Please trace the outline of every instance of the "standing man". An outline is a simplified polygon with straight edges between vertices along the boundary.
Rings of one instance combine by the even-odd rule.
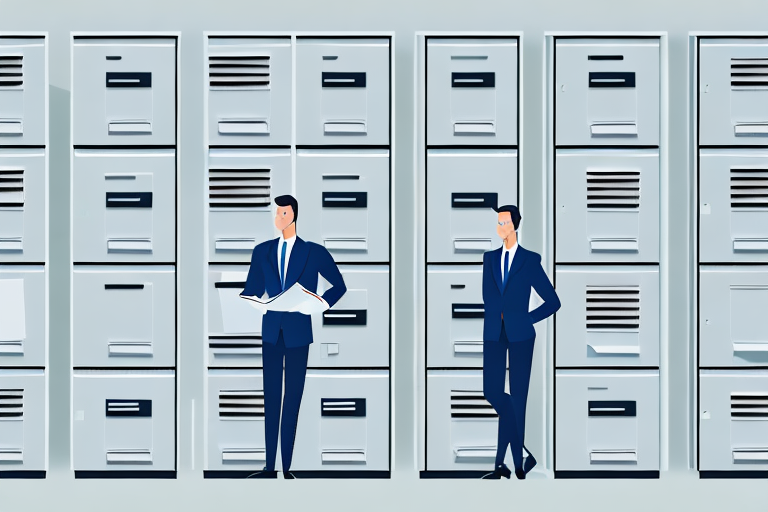
[[[484,253],[483,266],[483,292],[484,310],[483,349],[483,391],[486,398],[499,415],[498,443],[494,471],[482,477],[490,479],[510,478],[511,470],[503,463],[508,444],[510,446],[517,478],[524,479],[526,475],[537,463],[530,452],[523,463],[523,451],[526,405],[534,346],[535,336],[534,324],[554,314],[560,308],[560,302],[554,289],[542,267],[540,255],[518,245],[516,232],[522,219],[517,206],[507,205],[494,210],[498,213],[497,233],[504,243],[501,248]],[[529,304],[532,287],[545,302],[529,313]],[[510,394],[505,393],[505,379],[507,354],[509,362],[509,384]]]
[[[265,478],[276,478],[275,464],[279,431],[282,430],[281,441],[282,467],[285,479],[295,478],[290,469],[301,400],[305,383],[309,346],[313,341],[311,316],[296,312],[267,311],[262,320],[264,406],[265,418],[266,467],[258,476]],[[319,273],[333,286],[322,295],[326,309],[332,307],[346,292],[345,283],[332,257],[325,247],[312,242],[306,242],[296,235],[296,222],[299,214],[297,201],[291,194],[275,197],[276,210],[275,225],[281,232],[281,237],[258,244],[254,249],[249,271],[242,295],[262,297],[265,291],[270,297],[274,297],[298,282],[309,291],[316,291]],[[285,366],[285,393],[282,402],[282,422],[281,417],[281,402],[283,378],[283,366]]]

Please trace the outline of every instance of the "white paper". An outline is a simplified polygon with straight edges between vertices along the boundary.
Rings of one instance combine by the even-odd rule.
[[[266,299],[262,299],[254,296],[240,296],[258,310],[264,312],[270,311],[291,312],[298,312],[309,315],[322,312],[328,309],[327,304],[317,295],[307,290],[297,282],[289,289],[274,297]]]
[[[24,279],[0,279],[0,341],[18,341],[26,339],[25,318]]]
[[[223,325],[223,330],[225,334],[238,334],[259,333],[261,324],[261,315],[255,312],[241,299],[239,294],[240,290],[233,288],[218,288]],[[246,280],[247,273],[241,272],[222,272],[221,279],[224,282],[240,282]]]

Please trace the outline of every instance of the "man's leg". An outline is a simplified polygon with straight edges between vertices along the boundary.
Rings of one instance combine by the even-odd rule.
[[[535,338],[509,344],[510,390],[511,400],[515,413],[516,428],[518,436],[519,445],[515,446],[514,443],[511,447],[513,454],[518,453],[521,457],[524,440],[526,408]]]
[[[276,344],[264,343],[262,347],[264,403],[265,417],[266,470],[275,471],[275,466],[280,419],[282,392],[284,347],[283,335],[281,330]]]
[[[502,341],[483,341],[483,392],[486,399],[494,408],[499,416],[499,426],[497,443],[496,466],[502,464],[506,453],[507,446],[511,443],[516,444],[516,430],[515,413],[509,395],[504,392],[505,386],[507,350],[508,343],[506,336],[502,334]],[[513,453],[514,468],[521,468],[521,455]]]
[[[309,346],[288,348],[285,353],[285,375],[286,387],[283,405],[281,446],[283,469],[284,473],[290,469],[301,401],[305,383]]]

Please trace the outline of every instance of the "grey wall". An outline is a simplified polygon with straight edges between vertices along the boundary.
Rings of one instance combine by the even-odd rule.
[[[765,31],[768,2],[757,0],[645,0],[637,3],[612,0],[564,1],[458,0],[302,0],[269,2],[181,0],[133,0],[115,3],[102,0],[0,0],[0,31],[48,31],[50,36],[50,228],[51,238],[50,469],[47,481],[0,481],[0,510],[146,510],[271,509],[285,502],[287,510],[456,510],[525,507],[574,510],[728,509],[767,510],[765,481],[700,481],[688,467],[688,410],[689,234],[687,144],[687,31]],[[533,480],[496,483],[471,481],[419,481],[416,466],[414,398],[419,392],[413,347],[414,281],[413,101],[414,35],[415,31],[523,31],[524,133],[522,170],[525,174],[526,218],[526,245],[539,252],[543,249],[543,210],[536,198],[542,198],[543,49],[544,31],[669,31],[670,297],[669,471],[658,481],[592,481]],[[203,30],[254,31],[351,31],[384,30],[396,32],[395,164],[397,208],[394,216],[397,322],[395,330],[393,479],[385,481],[206,481],[202,479],[203,423],[202,291],[204,284],[201,189],[205,186],[203,142]],[[69,469],[69,179],[70,31],[119,31],[181,30],[181,282],[180,312],[181,318],[179,477],[176,481],[75,481]]]

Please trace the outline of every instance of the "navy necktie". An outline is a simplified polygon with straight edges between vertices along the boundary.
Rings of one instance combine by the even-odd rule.
[[[507,277],[508,279],[509,263],[509,251],[505,251],[504,263],[503,284],[504,285],[506,285]]]
[[[285,285],[285,261],[287,245],[287,241],[284,241],[282,247],[281,253],[280,270],[281,287],[284,291]]]

